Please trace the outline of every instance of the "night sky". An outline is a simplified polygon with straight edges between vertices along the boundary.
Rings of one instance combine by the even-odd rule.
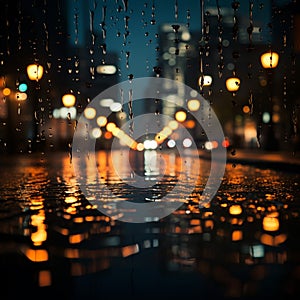
[[[96,43],[102,36],[102,30],[101,23],[104,15],[103,6],[106,6],[106,14],[105,21],[106,37],[105,42],[108,52],[115,52],[119,58],[120,74],[120,80],[126,80],[129,74],[133,74],[135,78],[147,76],[152,76],[152,72],[153,68],[156,64],[158,39],[155,35],[159,32],[159,26],[164,23],[168,23],[173,24],[178,23],[186,25],[189,23],[189,28],[191,32],[201,31],[201,16],[200,1],[196,1],[192,0],[188,1],[180,0],[148,1],[132,0],[128,1],[126,12],[123,1],[78,1],[68,0],[67,10],[68,20],[68,32],[70,36],[70,44],[76,47],[75,41],[77,40],[77,46],[85,48],[88,52],[91,40],[90,21],[91,11],[94,15],[93,29],[96,36]],[[256,0],[253,10],[253,14],[254,26],[262,27],[262,36],[266,38],[261,41],[266,43],[269,32],[267,25],[270,18],[270,6],[266,0],[262,7]],[[246,30],[249,23],[249,1],[241,1],[238,12],[240,25]],[[220,0],[219,4],[221,8],[221,13],[225,15],[229,8],[232,14],[231,1]],[[205,1],[205,10],[212,8],[216,9],[216,1]],[[178,7],[178,13],[177,20],[175,14],[175,5],[177,1]],[[126,66],[126,53],[129,53],[128,62],[128,66]],[[130,33],[124,40],[124,35],[127,29]],[[125,28],[126,24],[126,16],[128,21],[128,29]],[[78,34],[76,36],[76,26],[78,30]],[[191,18],[187,18],[189,12]],[[77,12],[77,23],[75,15]],[[156,20],[154,24],[151,20]]]

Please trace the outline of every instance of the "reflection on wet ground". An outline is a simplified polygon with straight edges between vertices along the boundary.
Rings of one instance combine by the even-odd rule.
[[[69,157],[66,153],[51,155],[1,157],[0,200],[0,266],[2,273],[0,299],[12,299],[22,291],[32,298],[57,297],[67,299],[97,299],[110,296],[137,299],[159,297],[175,299],[197,296],[203,299],[227,298],[300,297],[300,244],[298,240],[300,227],[299,185],[299,174],[292,174],[246,166],[228,164],[221,187],[209,206],[199,209],[199,196],[204,187],[210,168],[210,161],[200,160],[201,176],[195,180],[195,190],[174,213],[158,221],[136,224],[115,221],[97,210],[92,200],[84,197],[78,186]],[[110,154],[100,151],[97,157],[99,174],[104,184],[109,184],[113,192],[130,201],[136,192],[142,197],[153,195],[154,200],[171,190],[176,181],[179,164],[175,156],[159,153],[155,155],[164,156],[167,176],[146,195],[121,182],[116,171],[126,174],[121,156],[119,162],[114,161],[113,169]],[[134,167],[155,182],[159,172],[153,163],[149,165],[143,159],[134,161]],[[94,174],[87,174],[88,182],[93,182]],[[192,166],[194,157],[184,162]]]

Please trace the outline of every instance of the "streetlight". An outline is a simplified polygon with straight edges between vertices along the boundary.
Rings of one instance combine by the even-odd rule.
[[[188,99],[187,106],[190,111],[198,111],[200,107],[200,105],[201,105],[199,100],[197,99],[190,99],[189,101]]]
[[[233,92],[233,93],[239,90],[240,84],[240,79],[237,77],[231,77],[226,80],[226,87],[229,92]]]
[[[62,102],[65,107],[69,108],[74,106],[76,101],[76,97],[72,94],[66,94],[62,96]]]
[[[76,109],[74,106],[76,102],[76,98],[73,94],[69,93],[68,94],[64,94],[62,97],[62,102],[64,106],[62,109],[66,110],[65,114],[69,116],[71,116],[66,118],[68,120],[66,124],[67,126],[67,144],[70,145],[71,145],[72,136],[73,134],[73,130],[71,126],[72,124],[71,118],[74,118],[76,114]],[[97,134],[94,130],[93,135],[99,134],[99,131]]]
[[[32,81],[36,81],[36,84],[42,78],[44,69],[41,65],[37,63],[34,63],[27,66],[27,72],[28,78]],[[34,146],[37,141],[38,133],[38,120],[36,120],[36,116],[38,108],[38,96],[37,92],[41,88],[37,85],[34,90],[33,97],[33,122],[34,126],[33,130],[34,130],[33,134]]]
[[[279,61],[279,57],[278,53],[274,52],[270,50],[271,51],[262,54],[260,58],[261,62],[262,65],[264,69],[272,69],[277,67]]]
[[[36,63],[35,63],[27,66],[27,74],[30,80],[34,80],[37,81],[41,79],[42,78],[44,69],[43,66],[40,65]]]
[[[269,70],[268,74],[269,78],[270,92],[269,98],[272,103],[272,79],[273,69],[275,69],[278,65],[279,59],[279,55],[275,52],[270,49],[269,51],[264,53],[260,56],[260,60],[261,64],[264,69]],[[273,107],[271,107],[269,115],[270,117],[268,122],[270,126],[269,131],[266,135],[267,139],[265,147],[267,149],[273,150],[273,148],[277,149],[277,141],[275,137],[273,125],[272,114]],[[264,115],[267,116],[267,114]]]
[[[212,80],[212,76],[208,75],[201,75],[198,80],[198,84],[201,88],[207,86],[211,86],[213,78]]]
[[[179,122],[184,122],[186,120],[187,116],[187,114],[183,111],[177,111],[175,115],[175,119]]]
[[[239,78],[235,76],[235,70],[233,73],[233,77],[228,77],[225,83],[227,90],[232,93],[233,96],[235,96],[237,91],[239,90],[241,82]],[[236,121],[234,113],[233,112],[232,128],[232,132],[233,138],[232,136],[233,142],[233,144],[238,144],[238,137],[236,133]],[[233,104],[235,104],[235,101],[232,101]]]
[[[117,71],[117,69],[115,65],[99,65],[101,66],[97,66],[96,71],[99,74],[112,75],[116,73]]]

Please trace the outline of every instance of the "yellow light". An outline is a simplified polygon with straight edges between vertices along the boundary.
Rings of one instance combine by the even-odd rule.
[[[84,116],[88,119],[93,119],[96,115],[96,110],[94,108],[90,107],[89,107],[85,109],[84,112]]]
[[[131,137],[126,134],[123,134],[123,135],[119,137],[122,142],[126,145],[132,149],[136,149],[137,145],[137,142],[132,139]]]
[[[200,76],[198,81],[198,85],[203,87],[206,86],[210,86],[212,83],[212,77],[209,75],[203,75],[205,76]]]
[[[47,237],[47,233],[45,229],[46,226],[43,223],[43,227],[42,225],[37,228],[39,229],[31,234],[31,239],[33,243],[36,246],[40,246],[45,240],[46,242]]]
[[[240,230],[234,230],[232,233],[232,241],[237,241],[242,240],[243,236],[243,232]]]
[[[8,88],[4,88],[3,91],[2,90],[4,96],[9,96],[11,94],[11,90]]]
[[[68,196],[65,198],[65,202],[69,204],[74,203],[78,200],[77,199],[75,196]]]
[[[156,133],[155,140],[158,144],[159,144],[163,142],[167,137],[167,135],[166,135],[161,132],[157,134]]]
[[[131,144],[129,146],[131,149],[136,150],[137,144],[137,142],[133,140]]]
[[[231,77],[226,80],[226,87],[229,92],[234,92],[238,90],[240,86],[240,79],[236,77]]]
[[[25,250],[25,254],[28,259],[34,262],[38,262],[47,261],[48,259],[48,254],[47,250],[41,249],[30,249],[30,248]]]
[[[104,116],[99,116],[97,119],[97,123],[100,127],[104,127],[107,123],[107,118]]]
[[[121,130],[120,128],[116,127],[111,130],[113,131],[111,131],[114,136],[118,136]]]
[[[126,119],[126,113],[123,111],[124,112],[120,111],[117,116],[120,120],[122,120]]]
[[[187,116],[185,112],[183,111],[178,111],[177,113],[176,111],[175,118],[178,122],[183,122],[185,121]]]
[[[279,56],[278,53],[270,51],[270,52],[263,53],[260,58],[261,59],[261,63],[264,69],[265,68],[276,68],[278,64],[279,60]]]
[[[243,108],[243,112],[246,114],[247,114],[251,111],[250,110],[249,106],[245,105]]]
[[[41,210],[38,215],[32,215],[31,218],[31,223],[32,225],[37,227],[37,230],[31,233],[31,239],[34,245],[37,246],[41,245],[47,238],[46,225],[44,224],[45,216],[44,211]]]
[[[191,111],[195,111],[199,110],[200,106],[200,101],[197,99],[192,99],[188,101],[187,105],[189,110]]]
[[[250,142],[256,139],[257,137],[257,133],[256,124],[253,122],[246,122],[244,129],[244,137],[246,142]]]
[[[112,65],[100,65],[99,67],[98,65],[96,69],[97,73],[102,74],[107,74],[111,75],[116,73],[117,69],[116,66]]]
[[[108,132],[112,132],[116,127],[117,126],[113,123],[111,122],[106,125],[106,129]]]
[[[15,94],[16,100],[21,101],[25,101],[27,98],[27,94],[25,93],[20,93],[18,92]]]
[[[261,243],[262,243],[269,246],[278,246],[282,243],[286,241],[287,237],[287,235],[285,234],[281,234],[274,236],[264,233],[266,234],[262,234],[260,238]]]
[[[119,138],[120,139],[122,139],[126,134],[125,132],[117,127],[116,127],[112,130],[112,134]]]
[[[43,70],[44,70],[42,66],[36,63],[27,66],[27,74],[30,80],[35,80],[37,81],[41,79],[43,75]]]
[[[279,228],[279,222],[278,218],[271,215],[267,215],[269,216],[264,217],[263,222],[263,229],[266,231],[277,231]]]
[[[169,121],[168,125],[172,130],[176,130],[179,126],[178,122],[176,120],[173,120]]]
[[[65,107],[71,107],[75,105],[76,99],[74,95],[72,94],[65,94],[62,98],[62,102]]]
[[[83,223],[84,219],[83,217],[77,217],[73,219],[73,222],[76,223]]]
[[[101,129],[99,128],[93,128],[92,133],[92,137],[96,139],[101,137],[102,133]]]
[[[69,243],[74,244],[76,244],[82,242],[84,240],[85,236],[84,234],[79,234],[81,233],[77,234],[71,235],[69,237]]]
[[[238,215],[242,213],[242,209],[240,205],[233,205],[229,207],[229,213],[232,215]]]
[[[163,134],[167,136],[171,135],[172,133],[171,127],[170,129],[168,126],[165,126],[161,132]]]
[[[136,147],[137,150],[139,151],[143,151],[144,149],[144,144],[142,143],[138,143]]]

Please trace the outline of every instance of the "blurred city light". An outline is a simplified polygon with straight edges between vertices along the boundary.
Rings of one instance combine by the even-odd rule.
[[[223,142],[222,140],[222,145],[224,148],[228,148],[230,145],[230,143],[228,139],[226,137]]]
[[[101,137],[102,133],[101,129],[99,128],[93,128],[91,132],[92,138],[95,138],[96,139]]]
[[[269,123],[271,119],[270,113],[268,112],[264,112],[262,116],[262,119],[264,123]]]
[[[161,144],[168,136],[172,134],[172,129],[170,127],[166,126],[160,131],[160,132],[156,134],[155,139],[155,141],[159,144]]]
[[[266,231],[277,231],[279,228],[279,221],[275,214],[271,214],[269,215],[264,217],[263,220],[263,229]]]
[[[64,96],[63,94],[62,101],[63,105],[66,107],[70,107],[74,106],[76,101],[76,97],[72,94],[65,94]]]
[[[211,86],[213,78],[211,77],[213,76],[207,75],[203,75],[199,77],[198,84],[200,87]]]
[[[77,111],[75,107],[69,107],[71,108],[64,107],[60,107],[62,108],[57,108],[53,110],[52,114],[55,119],[69,119],[67,118],[75,119],[76,117]]]
[[[27,99],[27,95],[28,94],[24,93],[17,92],[15,95],[15,99],[19,101],[23,101]]]
[[[279,61],[279,57],[278,53],[270,51],[270,52],[263,53],[261,56],[261,63],[264,69],[276,68],[277,66]]]
[[[204,145],[205,149],[208,150],[212,150],[218,147],[218,142],[216,141],[206,141]]]
[[[138,151],[143,151],[144,149],[144,144],[142,143],[138,143],[136,148],[137,148]]]
[[[264,246],[262,245],[254,245],[250,247],[250,253],[252,257],[256,258],[260,258],[264,257]]]
[[[36,63],[27,66],[27,74],[30,80],[34,80],[37,81],[41,79],[42,78],[44,69],[43,66],[40,65]]]
[[[84,110],[84,115],[86,119],[90,119],[90,120],[94,118],[95,118],[96,114],[96,111],[93,107],[89,107]]]
[[[5,97],[9,96],[11,94],[11,90],[8,88],[4,88],[2,92]]]
[[[240,205],[233,205],[229,207],[229,213],[232,215],[240,215],[242,213],[242,209]]]
[[[185,138],[182,143],[184,144],[182,145],[186,148],[188,148],[192,146],[192,140],[189,138]]]
[[[167,142],[167,146],[170,148],[174,148],[176,146],[176,142],[172,139],[171,139]]]
[[[101,66],[97,66],[96,71],[98,74],[102,74],[111,75],[116,73],[117,69],[115,65],[99,65]]]
[[[115,102],[110,105],[110,110],[113,112],[117,112],[121,111],[122,108],[122,104],[117,102]]]
[[[156,149],[158,145],[156,141],[154,140],[145,140],[144,143],[144,148],[147,150],[154,150]]]
[[[240,79],[236,77],[231,77],[226,80],[226,87],[229,92],[237,92],[235,91],[239,90],[240,84]]]
[[[243,106],[243,111],[246,115],[247,114],[250,112],[250,107],[248,105],[244,105],[246,106]]]
[[[199,110],[200,106],[200,101],[197,99],[192,99],[188,101],[187,104],[189,110],[191,111],[195,111]]]
[[[187,114],[183,111],[178,111],[177,113],[176,111],[175,118],[178,122],[184,122],[186,120]]]
[[[117,115],[117,117],[121,120],[125,120],[127,115],[126,116],[126,112],[122,111],[119,111]]]
[[[109,98],[107,99],[101,99],[100,101],[100,105],[103,107],[110,107],[114,102],[114,100]]]
[[[188,120],[184,122],[184,126],[189,129],[191,129],[195,127],[196,125],[196,124],[194,120]]]
[[[106,126],[106,130],[109,132],[111,132],[116,128],[116,124],[112,122],[109,122]]]
[[[107,123],[107,118],[104,116],[99,116],[97,119],[97,123],[100,127],[104,127]]]
[[[175,120],[171,120],[170,122],[169,120],[168,127],[169,127],[173,130],[176,130],[177,129],[179,125],[177,121]]]

